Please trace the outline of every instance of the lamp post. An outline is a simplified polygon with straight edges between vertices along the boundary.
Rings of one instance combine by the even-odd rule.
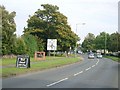
[[[77,23],[76,26],[76,35],[77,33],[77,26],[80,25],[85,25],[87,23]],[[77,50],[77,43],[76,41],[75,52],[75,56],[76,58]]]

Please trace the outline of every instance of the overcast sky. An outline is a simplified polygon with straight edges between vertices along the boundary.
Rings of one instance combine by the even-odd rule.
[[[68,24],[71,26],[72,30],[73,31],[78,34],[81,39],[81,43],[83,41],[85,37],[88,33],[92,33],[96,35],[95,36],[99,34],[99,33],[104,31],[111,34],[117,31],[118,31],[118,1],[120,0],[0,0],[0,4],[5,6],[7,10],[11,12],[14,11],[16,12],[15,23],[16,21],[17,28],[16,32],[18,36],[22,35],[23,33],[23,28],[27,26],[27,22],[29,15],[33,15],[36,10],[41,8],[41,4],[51,4],[56,5],[59,7],[59,11],[64,14],[64,15],[68,17]],[[82,23],[87,23],[84,25],[82,25]],[[77,25],[77,31],[76,28],[76,23]]]

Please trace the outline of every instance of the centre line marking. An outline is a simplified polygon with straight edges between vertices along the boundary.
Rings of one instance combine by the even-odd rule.
[[[76,76],[80,74],[84,72],[82,71],[80,72],[79,72],[73,75]]]
[[[65,78],[63,79],[62,79],[56,82],[52,83],[48,85],[45,86],[49,87],[59,83],[68,79],[69,78]],[[84,72],[82,71],[79,72],[73,75],[76,76],[80,74]],[[92,67],[95,67],[99,62],[99,59],[96,60],[98,60],[96,64],[96,65],[92,65]],[[86,70],[86,71],[92,68],[90,67],[84,70]]]
[[[59,83],[68,79],[69,78],[65,78],[63,79],[62,79],[56,82],[52,83],[48,85],[45,86],[49,87]]]
[[[98,60],[96,64],[96,66],[99,62],[99,59],[96,60]]]
[[[95,65],[91,66],[94,67],[95,67]]]
[[[86,69],[86,71],[92,68],[90,67]]]

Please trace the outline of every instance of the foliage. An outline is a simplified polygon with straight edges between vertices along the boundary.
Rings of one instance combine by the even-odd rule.
[[[99,36],[98,34],[95,40],[96,48],[97,49],[105,49],[105,46],[108,51],[108,48],[109,44],[110,46],[110,35],[108,33],[102,32],[101,32]],[[105,45],[106,42],[106,47]]]
[[[73,32],[72,32],[70,27],[67,22],[67,17],[63,15],[63,14],[58,11],[60,7],[48,4],[42,4],[43,9],[39,9],[35,12],[33,16],[30,16],[30,17],[27,22],[28,22],[27,28],[25,28],[24,33],[29,33],[33,35],[38,37],[38,38],[43,40],[44,46],[44,50],[47,51],[47,39],[57,39],[58,46],[58,50],[63,51],[68,51],[70,46],[75,47],[75,43],[79,40],[78,36]]]
[[[110,37],[110,41],[109,48],[108,46],[109,51],[115,52],[120,51],[120,35],[117,31],[116,33],[112,33]]]
[[[108,51],[116,52],[120,50],[120,45],[119,47],[120,39],[120,34],[118,32],[114,33],[113,32],[110,36],[108,33],[102,32],[103,33],[99,33],[101,34],[97,36],[95,40],[96,48],[97,49],[105,49],[105,46]],[[106,47],[105,45],[106,42]]]
[[[16,37],[15,33],[16,29],[16,25],[14,21],[14,18],[16,14],[17,13],[13,12],[9,13],[5,8],[4,6],[0,6],[0,11],[1,9],[0,15],[2,15],[2,53],[3,55],[8,54],[9,54],[13,53],[14,47],[13,48],[14,45],[13,44]]]
[[[15,44],[14,53],[18,55],[25,54],[26,54],[26,49],[27,51],[26,45],[23,39],[19,37],[18,39],[17,37]]]
[[[22,37],[26,45],[26,54],[27,54],[33,57],[35,52],[36,50],[37,52],[38,48],[37,39],[33,36],[28,34],[24,34]]]
[[[0,55],[2,55],[2,9],[0,7]]]
[[[38,9],[34,14],[32,17],[31,15],[27,21],[27,28],[24,28],[24,34],[21,38],[17,38],[15,33],[16,29],[16,25],[14,20],[16,13],[17,12],[10,12],[6,10],[4,6],[0,6],[0,17],[2,21],[0,21],[0,47],[0,55],[3,54],[3,55],[12,54],[28,54],[31,56],[33,56],[35,51],[47,51],[47,39],[57,39],[57,50],[62,52],[66,51],[68,52],[70,48],[73,49],[76,47],[76,42],[79,41],[80,38],[72,31],[70,25],[68,25],[67,18],[66,16],[59,12],[59,7],[55,5],[46,4],[42,4],[42,9]],[[94,51],[98,49],[105,49],[105,46],[108,51],[110,51],[115,52],[120,51],[120,33],[117,32],[110,35],[108,33],[102,32],[100,34],[95,37],[95,35],[91,33],[88,34],[82,44],[82,47],[83,51],[91,50]],[[105,44],[106,41],[106,46]],[[1,51],[2,49],[2,53]]]
[[[92,49],[97,50],[105,50],[105,48],[110,52],[115,52],[120,51],[120,34],[118,32],[114,33],[111,34],[111,35],[107,33],[103,32],[100,33],[100,34],[95,37],[95,36],[91,34],[90,36],[89,33],[87,37],[86,35],[86,37],[83,43],[82,42],[82,47],[83,51],[90,50],[94,50]]]
[[[95,39],[95,35],[91,33],[88,33],[87,37],[86,35],[84,42],[83,40],[82,46],[84,49],[84,51],[88,51],[86,50],[90,51],[90,50],[94,51],[95,49],[95,41],[94,43]]]

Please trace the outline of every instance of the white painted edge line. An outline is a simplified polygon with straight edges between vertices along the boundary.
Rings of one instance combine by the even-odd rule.
[[[65,78],[63,79],[62,79],[56,82],[52,83],[48,85],[45,86],[49,87],[59,83],[68,79],[69,78]]]
[[[82,71],[80,72],[79,72],[73,75],[76,76],[80,74],[84,72]]]
[[[86,69],[86,71],[92,68],[90,67]]]

